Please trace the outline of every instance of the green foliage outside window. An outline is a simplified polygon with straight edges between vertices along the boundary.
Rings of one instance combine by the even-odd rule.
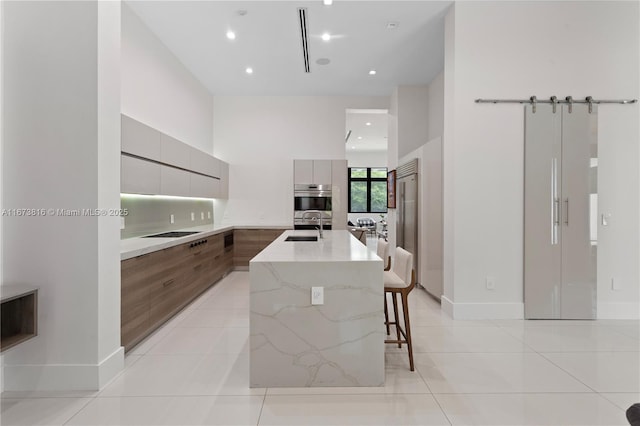
[[[349,168],[349,212],[354,213],[387,213],[387,189],[386,185],[387,172],[386,168]]]

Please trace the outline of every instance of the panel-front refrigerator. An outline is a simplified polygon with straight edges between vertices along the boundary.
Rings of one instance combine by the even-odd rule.
[[[418,196],[419,192],[418,183],[418,160],[414,159],[409,162],[398,167],[396,171],[396,181],[397,185],[396,194],[397,209],[396,240],[397,245],[412,253],[416,279],[420,276],[418,269],[419,262],[418,243]]]

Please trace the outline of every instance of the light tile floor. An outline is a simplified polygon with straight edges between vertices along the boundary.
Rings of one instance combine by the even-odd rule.
[[[385,386],[380,388],[284,388],[252,389],[248,388],[249,276],[248,272],[234,272],[222,280],[127,355],[125,370],[100,392],[50,393],[20,393],[6,392],[2,395],[0,424],[7,425],[620,425],[626,425],[624,410],[640,398],[640,321],[456,321],[442,313],[438,304],[421,289],[414,290],[410,297],[410,312],[415,342],[416,372],[409,372],[406,352],[387,344]]]

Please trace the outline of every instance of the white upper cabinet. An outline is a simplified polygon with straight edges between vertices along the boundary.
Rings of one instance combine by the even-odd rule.
[[[332,184],[332,160],[313,160],[313,184]]]
[[[331,184],[332,176],[332,160],[294,160],[294,184]]]
[[[161,161],[161,133],[154,129],[129,117],[121,115],[121,151],[157,161]]]
[[[162,165],[160,171],[160,195],[183,196],[190,196],[190,175],[194,175],[187,171],[167,166]]]
[[[217,198],[228,198],[228,164],[208,154],[122,114],[121,141],[121,192],[126,193],[171,195],[188,197]]]
[[[348,208],[348,171],[347,160],[332,160],[332,177],[331,181],[332,187],[332,229],[346,229]]]
[[[189,196],[193,197],[208,198],[220,198],[220,180],[198,174],[190,173],[190,191]]]
[[[176,139],[164,134],[161,134],[161,161],[164,163],[186,169],[190,168],[191,147],[183,143]]]
[[[227,162],[220,161],[221,168],[220,185],[220,189],[219,198],[224,199],[228,199],[229,195],[229,166]]]
[[[309,184],[313,183],[313,160],[294,160],[294,184]]]
[[[121,158],[121,192],[133,194],[160,194],[160,171],[161,167],[159,164],[123,155]]]
[[[189,169],[197,172],[205,174],[209,176],[216,177],[220,177],[221,169],[221,161],[218,159],[195,148],[190,147],[190,162]]]

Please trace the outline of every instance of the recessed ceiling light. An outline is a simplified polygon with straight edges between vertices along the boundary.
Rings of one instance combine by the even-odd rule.
[[[323,33],[321,37],[323,41],[330,41],[331,37],[332,36],[328,33]]]
[[[376,75],[377,71],[376,73],[376,70],[370,70],[369,73],[369,75]]]
[[[234,40],[236,38],[236,34],[232,31],[231,30],[227,31],[226,36],[229,40]]]
[[[247,74],[251,74],[253,73],[253,69],[251,67],[247,67],[245,70],[245,71]]]
[[[358,136],[357,140],[358,138],[358,140],[362,140],[362,136]]]
[[[371,122],[366,122],[366,124],[365,122],[366,126],[371,126]]]
[[[323,0],[323,4],[326,5],[330,5],[334,2],[331,0]]]

